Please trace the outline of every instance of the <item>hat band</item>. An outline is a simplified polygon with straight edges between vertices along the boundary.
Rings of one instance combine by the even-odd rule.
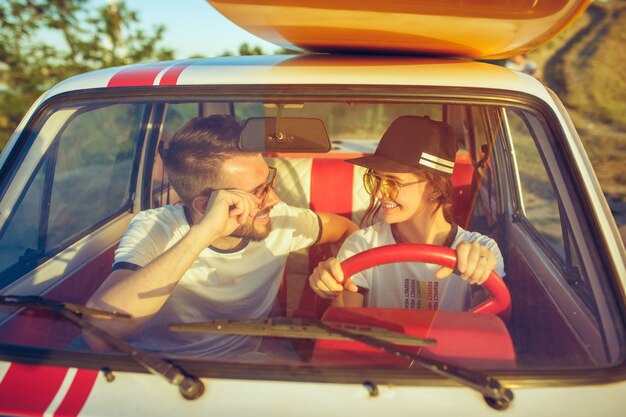
[[[419,161],[419,164],[432,168],[445,173],[452,174],[454,166],[454,162],[443,159],[427,153],[423,152]]]

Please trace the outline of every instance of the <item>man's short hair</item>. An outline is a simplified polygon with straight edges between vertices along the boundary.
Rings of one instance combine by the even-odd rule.
[[[241,152],[237,146],[242,127],[235,117],[228,115],[214,115],[207,117],[197,117],[192,119],[173,135],[167,148],[161,150],[161,156],[171,183],[174,189],[185,203],[190,205],[194,198],[206,192],[208,188],[216,188],[220,186],[221,177],[220,173],[223,162]]]

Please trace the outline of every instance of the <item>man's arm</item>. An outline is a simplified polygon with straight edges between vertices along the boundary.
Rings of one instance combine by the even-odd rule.
[[[163,306],[182,277],[202,251],[207,246],[202,243],[206,240],[200,237],[201,230],[192,228],[186,236],[160,256],[144,267],[136,271],[122,269],[113,271],[87,303],[88,307],[112,311],[121,311],[129,314],[134,318],[130,320],[102,319],[91,319],[98,322],[99,326],[118,336],[125,338],[133,334],[154,314]],[[99,350],[92,338],[86,338],[88,344],[93,348]]]
[[[336,243],[340,246],[348,236],[359,229],[358,225],[345,217],[330,213],[324,212],[318,212],[317,214],[320,218],[322,227],[321,236],[318,243],[322,244],[325,243]]]
[[[205,248],[219,238],[230,234],[250,216],[254,216],[258,210],[256,198],[249,193],[236,190],[222,190],[212,194],[210,199],[199,203],[206,211],[201,221],[193,225],[184,237],[169,249],[142,268],[136,271],[124,270],[117,270],[111,273],[94,295],[88,300],[87,305],[94,308],[121,311],[132,315],[133,319],[126,321],[111,319],[96,319],[99,326],[121,337],[128,337],[138,330],[140,326],[163,306],[182,277]],[[103,345],[92,338],[86,337],[87,343],[94,349],[104,349]]]

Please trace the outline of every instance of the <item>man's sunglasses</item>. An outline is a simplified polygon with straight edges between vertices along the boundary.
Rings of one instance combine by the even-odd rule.
[[[363,180],[364,186],[369,195],[375,196],[378,191],[384,200],[395,201],[398,195],[400,188],[416,184],[423,182],[423,180],[406,183],[401,183],[394,179],[376,174],[372,170],[368,170],[363,176]]]
[[[260,200],[258,207],[260,209],[264,208],[270,195],[270,191],[274,189],[275,181],[276,183],[277,169],[274,167],[269,167],[270,171],[267,178],[266,177],[265,183],[261,185],[251,192],[252,194]]]

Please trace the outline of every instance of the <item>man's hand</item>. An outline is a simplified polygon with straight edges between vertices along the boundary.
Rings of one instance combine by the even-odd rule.
[[[354,293],[358,292],[358,288],[350,279],[344,280],[343,272],[339,261],[335,258],[331,258],[327,260],[320,262],[309,278],[310,285],[313,291],[322,298],[327,299],[332,299],[338,297],[344,289]]]
[[[197,226],[207,230],[206,236],[214,235],[218,238],[228,236],[240,226],[246,223],[248,219],[254,217],[258,212],[259,199],[252,194],[242,190],[232,189],[230,190],[218,190],[212,193],[204,206],[204,216]]]
[[[457,268],[461,274],[460,277],[472,284],[481,284],[485,282],[489,276],[491,272],[495,269],[497,262],[495,254],[489,249],[476,242],[471,243],[467,242],[461,242],[456,246],[457,264]],[[450,267],[442,267],[435,273],[435,277],[440,279],[448,277],[453,271]]]

